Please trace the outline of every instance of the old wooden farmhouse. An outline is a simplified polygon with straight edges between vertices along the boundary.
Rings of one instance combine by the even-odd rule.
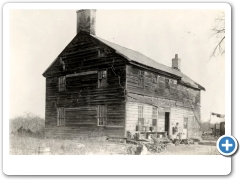
[[[172,61],[172,67],[168,67],[153,60],[138,52],[107,41],[96,36],[95,33],[96,10],[79,10],[77,13],[77,34],[46,70],[43,75],[46,79],[46,85],[45,130],[46,136],[74,137],[87,136],[110,136],[125,137],[128,132],[135,133],[137,126],[146,127],[137,130],[146,131],[150,126],[157,132],[166,132],[171,136],[174,125],[179,122],[179,130],[188,137],[194,137],[198,136],[200,125],[199,126],[201,105],[200,98],[201,91],[206,89],[181,72],[181,60],[176,53]]]

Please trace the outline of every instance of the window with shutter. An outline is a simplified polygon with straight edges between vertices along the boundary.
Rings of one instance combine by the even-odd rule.
[[[108,85],[107,82],[107,70],[102,70],[104,71],[99,71],[98,74],[98,88],[102,87],[106,87]]]
[[[144,88],[144,71],[140,70],[139,71],[138,82],[138,86],[142,88]]]
[[[105,105],[99,105],[97,110],[98,122],[98,126],[105,126],[107,123],[107,106]]]
[[[57,126],[65,126],[65,108],[64,107],[61,107],[57,108]]]
[[[195,104],[196,103],[196,99],[193,95],[192,99],[192,103]]]
[[[166,78],[165,81],[165,89],[170,89],[169,81],[170,80]]]
[[[152,75],[152,89],[158,88],[157,87],[157,75],[153,74]]]
[[[58,88],[59,92],[65,91],[66,89],[66,77],[64,76],[62,76],[58,78]]]

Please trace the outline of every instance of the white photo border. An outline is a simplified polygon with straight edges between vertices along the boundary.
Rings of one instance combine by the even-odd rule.
[[[111,155],[107,156],[103,155],[99,156],[74,155],[56,156],[27,156],[23,155],[19,156],[13,155],[9,155],[9,69],[9,10],[14,9],[75,9],[79,8],[90,9],[220,9],[225,10],[226,20],[226,36],[231,37],[231,6],[226,3],[125,3],[40,3],[8,3],[3,6],[3,172],[7,175],[228,175],[231,171],[231,157],[226,157],[219,155],[190,155],[180,156],[176,155],[172,156],[129,156]],[[225,45],[226,48],[225,53],[226,74],[225,79],[225,107],[226,131],[226,135],[231,135],[231,49],[231,38],[226,38]]]

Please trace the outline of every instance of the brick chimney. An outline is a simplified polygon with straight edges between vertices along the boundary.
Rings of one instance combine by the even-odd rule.
[[[181,60],[182,59],[178,58],[178,54],[175,54],[175,58],[172,59],[172,67],[173,69],[177,69],[177,70],[181,71]]]
[[[96,17],[95,13],[96,15],[96,10],[90,9],[82,9],[84,10],[79,10],[75,13],[77,13],[77,32],[78,34],[80,30],[85,31],[91,34],[95,35],[95,27]]]

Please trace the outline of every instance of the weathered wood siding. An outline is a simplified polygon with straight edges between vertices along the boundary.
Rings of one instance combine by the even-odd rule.
[[[139,68],[135,66],[127,65],[127,71],[126,69],[127,77],[127,92],[131,93],[144,95],[152,97],[159,97],[164,98],[169,100],[173,100],[182,102],[186,104],[196,105],[200,105],[200,90],[191,88],[188,88],[178,83],[177,80],[172,77],[168,77],[160,74],[155,73],[142,69]],[[139,87],[139,71],[144,71],[144,87]],[[169,80],[169,84],[168,89],[165,83],[166,78],[167,79]]]
[[[170,130],[169,134],[172,134],[171,129],[178,121],[181,129],[183,124],[184,117],[189,119],[188,133],[189,137],[193,137],[198,135],[197,132],[199,132],[200,113],[200,90],[198,89],[190,88],[180,84],[178,80],[173,77],[155,73],[132,65],[127,65],[126,71],[127,85],[126,125],[126,130],[133,130],[136,125],[138,124],[137,119],[137,108],[140,103],[147,107],[150,106],[154,106],[158,108],[158,125],[164,128],[165,118],[165,112],[170,112]],[[139,75],[144,74],[143,79],[145,83],[142,87]],[[167,85],[164,80],[168,80],[169,82]]]
[[[198,122],[200,119],[200,90],[187,87],[180,82],[178,77],[163,72],[159,73],[148,68],[127,64],[127,60],[123,57],[115,53],[115,51],[91,36],[84,32],[80,32],[73,40],[60,54],[43,75],[46,77],[46,132],[47,136],[60,136],[64,137],[93,136],[107,135],[114,136],[124,136],[127,130],[135,130],[138,122],[138,105],[144,104],[144,116],[146,120],[152,119],[152,107],[158,107],[158,117],[157,124],[164,129],[165,113],[171,111],[170,118],[171,122],[182,119],[186,116],[192,116],[193,111]],[[107,121],[106,126],[98,126],[98,114],[97,112],[98,106],[106,105]],[[57,127],[57,108],[62,107],[65,109],[65,126]],[[99,87],[98,78],[98,72],[107,70],[107,86]],[[66,76],[66,90],[59,92],[58,87],[58,78]],[[176,115],[178,111],[174,108],[187,109],[184,113]],[[189,127],[195,127],[195,123],[190,123]]]
[[[46,108],[45,112],[46,126],[46,135],[49,136],[76,137],[85,135],[90,136],[94,134],[97,136],[102,135],[123,136],[125,132],[124,130],[125,122],[125,93],[124,91],[126,79],[125,59],[117,55],[114,51],[90,36],[84,32],[80,32],[58,57],[52,65],[44,74],[46,78]],[[97,126],[97,107],[100,105],[107,105],[107,126]],[[65,107],[65,127],[57,127],[57,107]],[[98,71],[107,69],[107,86],[98,88]],[[66,75],[66,91],[58,92],[58,77]]]

